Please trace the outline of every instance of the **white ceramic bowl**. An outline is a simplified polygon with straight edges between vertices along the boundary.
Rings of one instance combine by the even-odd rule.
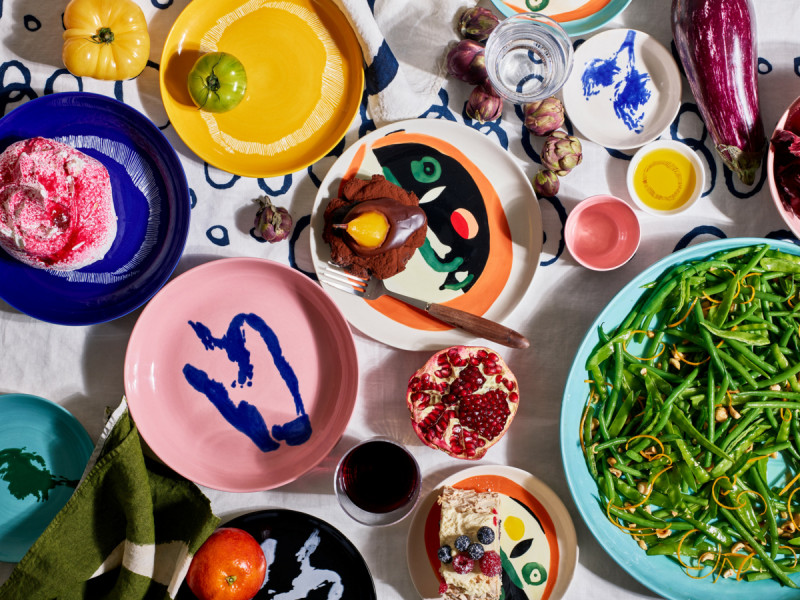
[[[628,167],[626,180],[628,191],[636,205],[645,212],[656,215],[673,215],[683,212],[692,206],[701,196],[705,187],[705,170],[697,153],[683,143],[673,140],[657,140],[646,145],[636,152]],[[637,190],[637,184],[643,188],[644,198]]]

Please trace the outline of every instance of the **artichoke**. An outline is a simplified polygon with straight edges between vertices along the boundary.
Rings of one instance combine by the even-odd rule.
[[[565,116],[562,102],[557,97],[549,97],[542,100],[526,104],[523,107],[525,127],[533,134],[537,136],[546,136],[564,125]]]
[[[543,169],[542,168],[534,177],[532,181],[534,190],[538,197],[553,197],[557,195],[560,187],[559,177],[552,171]]]
[[[552,171],[559,177],[563,176],[567,174],[582,161],[582,147],[578,138],[569,135],[563,131],[553,131],[546,139],[542,148],[541,159],[542,166],[546,169]]]
[[[485,64],[484,47],[480,44],[472,40],[465,39],[460,41],[449,50],[447,57],[447,68],[450,75],[468,83],[475,84],[482,84],[488,81],[488,77]]]
[[[254,228],[253,235],[267,242],[273,243],[285,240],[290,234],[293,222],[290,214],[286,208],[274,206],[267,196],[262,196],[253,200],[260,205],[254,220]]]
[[[466,10],[461,14],[458,25],[460,33],[463,38],[471,39],[480,42],[484,42],[499,23],[498,17],[488,9],[481,7],[474,7]]]
[[[502,114],[503,102],[501,98],[495,94],[491,88],[478,85],[473,90],[466,104],[465,112],[468,117],[481,123],[497,120]]]

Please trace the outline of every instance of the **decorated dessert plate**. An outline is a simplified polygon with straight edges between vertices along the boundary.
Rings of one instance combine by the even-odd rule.
[[[440,580],[437,552],[439,545],[439,518],[441,513],[437,500],[444,486],[479,491],[493,491],[501,493],[500,518],[500,551],[502,562],[502,587],[505,600],[556,600],[564,596],[574,573],[578,556],[576,533],[568,511],[555,493],[541,481],[521,469],[499,465],[483,465],[466,469],[442,481],[419,505],[411,522],[407,543],[408,568],[414,584],[422,600],[437,600],[442,597],[439,591]]]
[[[414,252],[403,271],[384,280],[388,289],[429,302],[439,302],[501,323],[512,312],[530,286],[539,258],[543,241],[541,212],[529,180],[510,154],[475,129],[446,120],[418,118],[385,126],[356,141],[338,158],[320,185],[312,213],[311,255],[318,275],[324,270],[331,256],[330,247],[322,238],[325,210],[331,198],[338,196],[342,182],[353,177],[368,179],[378,174],[420,198],[420,206],[427,215],[427,233],[423,245]],[[472,337],[388,296],[369,301],[323,284],[354,327],[382,342],[395,347],[416,350],[436,350],[444,346],[470,342]]]
[[[228,522],[223,526],[240,528],[251,534],[261,546],[267,558],[267,576],[261,591],[256,594],[255,600],[265,600],[275,598],[299,599],[306,598],[340,598],[356,600],[377,600],[373,579],[362,556],[352,542],[337,529],[325,521],[306,513],[282,509],[269,509],[245,514]],[[179,600],[190,600],[196,598],[184,582],[176,597]]]
[[[352,413],[358,385],[358,365],[352,334],[341,312],[315,282],[291,268],[263,258],[233,258],[213,261],[194,268],[174,279],[158,293],[142,312],[132,332],[125,357],[124,382],[130,410],[143,438],[163,462],[190,480],[218,490],[241,492],[272,489],[298,478],[319,463],[339,441]]]
[[[630,29],[612,29],[596,34],[575,49],[573,68],[562,92],[564,107],[574,126],[588,139],[605,147],[620,150],[640,147],[659,137],[671,124],[678,112],[681,101],[681,78],[679,70],[669,51],[651,36],[643,32]]]
[[[40,397],[24,394],[0,395],[0,509],[0,561],[18,562],[71,497],[85,469],[93,450],[92,440],[78,420],[64,408]]]
[[[345,135],[360,106],[364,82],[362,54],[356,37],[346,18],[331,0],[193,0],[176,19],[162,50],[160,74],[161,95],[168,116],[182,140],[203,160],[222,170],[247,177],[273,177],[299,171],[327,154]],[[225,52],[241,60],[247,77],[246,93],[240,104],[228,112],[214,113],[197,109],[189,94],[186,78],[198,57],[209,52]]]
[[[734,600],[744,600],[752,598],[788,599],[797,597],[797,590],[781,585],[774,580],[748,581],[735,577],[708,576],[714,572],[693,570],[688,571],[670,556],[649,556],[641,549],[632,535],[611,522],[601,501],[596,483],[589,471],[580,440],[580,425],[590,392],[586,368],[587,360],[599,341],[599,331],[611,332],[623,321],[645,291],[646,287],[672,266],[707,257],[718,252],[740,247],[765,243],[780,251],[800,256],[800,247],[789,242],[756,238],[733,238],[702,243],[679,250],[654,263],[631,280],[608,304],[598,315],[579,347],[567,377],[561,410],[560,435],[561,454],[570,491],[584,521],[595,537],[613,559],[633,577],[662,597],[672,600],[705,600],[716,597]],[[791,577],[800,585],[795,573]]]
[[[598,29],[613,19],[629,5],[632,0],[491,0],[495,7],[505,16],[510,16],[524,12],[535,12],[542,13],[558,21],[571,36],[578,36]]]
[[[170,277],[184,249],[190,217],[190,200],[187,182],[181,162],[169,142],[153,123],[138,111],[115,99],[86,92],[65,92],[39,97],[15,108],[0,120],[0,151],[20,140],[40,136],[53,139],[73,147],[101,162],[109,173],[118,229],[113,244],[102,259],[78,270],[58,271],[29,267],[0,250],[0,298],[15,308],[37,319],[63,325],[86,325],[112,320],[128,313],[145,303]]]

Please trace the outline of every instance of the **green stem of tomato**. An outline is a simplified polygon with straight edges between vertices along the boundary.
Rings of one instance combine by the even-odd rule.
[[[217,92],[220,88],[220,83],[218,78],[212,70],[212,73],[206,77],[206,86],[210,92]]]
[[[228,585],[231,586],[236,582],[237,576],[235,575],[228,575],[225,580]]]
[[[113,42],[115,38],[113,31],[107,27],[102,27],[97,30],[97,33],[92,35],[91,38],[94,43],[101,44],[109,44]]]

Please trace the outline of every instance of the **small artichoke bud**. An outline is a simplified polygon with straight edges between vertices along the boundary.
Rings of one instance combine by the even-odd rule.
[[[560,187],[559,178],[553,171],[542,169],[534,177],[532,182],[535,193],[539,197],[553,197],[557,195]]]
[[[542,100],[526,104],[523,107],[525,127],[533,134],[537,136],[546,136],[564,125],[565,117],[563,103],[557,98],[553,97],[549,97]]]
[[[480,42],[484,42],[499,22],[498,17],[488,9],[481,7],[475,7],[465,10],[461,15],[458,26],[460,33],[463,38],[470,39]]]
[[[492,89],[484,86],[478,85],[473,90],[467,102],[465,110],[467,116],[482,123],[499,119],[502,115],[503,103],[502,99],[494,93]]]
[[[293,223],[291,215],[286,208],[274,206],[267,196],[261,196],[253,201],[259,205],[254,221],[254,236],[268,242],[273,243],[284,240],[290,235]]]
[[[451,48],[447,56],[447,68],[450,75],[468,83],[475,84],[481,84],[488,81],[488,77],[485,64],[484,47],[480,44],[472,40],[465,39],[460,41]]]
[[[542,166],[546,169],[554,172],[557,176],[562,177],[567,174],[582,161],[582,147],[580,142],[577,138],[562,131],[554,131],[545,140],[541,155]]]

